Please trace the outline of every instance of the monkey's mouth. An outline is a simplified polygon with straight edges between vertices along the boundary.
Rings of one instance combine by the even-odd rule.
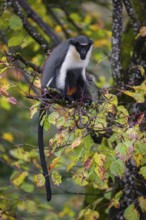
[[[81,60],[85,60],[86,56],[84,55],[82,55],[80,56]]]

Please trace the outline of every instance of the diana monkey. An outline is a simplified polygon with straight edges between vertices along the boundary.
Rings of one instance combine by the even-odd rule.
[[[78,101],[82,99],[82,100],[86,102],[87,88],[86,68],[88,64],[90,57],[90,53],[91,55],[93,41],[85,36],[81,35],[76,37],[68,39],[60,44],[53,50],[51,54],[46,61],[43,70],[41,81],[41,85],[42,95],[46,97],[47,95],[47,88],[52,88],[58,90],[61,97],[70,102],[74,100]],[[45,159],[44,149],[43,136],[43,125],[40,123],[45,112],[44,109],[44,105],[41,105],[38,129],[38,141],[40,157],[43,173],[45,180],[46,186],[47,200],[50,201],[52,196],[49,176],[47,167]]]

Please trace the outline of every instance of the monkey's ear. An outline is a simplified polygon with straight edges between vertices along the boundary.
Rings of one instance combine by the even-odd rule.
[[[90,39],[90,43],[91,45],[95,42],[94,41]]]
[[[75,39],[73,38],[70,39],[70,44],[74,45],[75,43]]]

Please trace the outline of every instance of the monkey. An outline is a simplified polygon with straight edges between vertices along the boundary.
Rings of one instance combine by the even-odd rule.
[[[42,73],[41,82],[41,86],[42,96],[52,98],[48,92],[48,88],[56,89],[59,93],[61,98],[69,101],[70,104],[73,101],[80,101],[81,99],[86,102],[87,91],[87,87],[86,68],[89,62],[90,57],[92,49],[93,41],[89,38],[83,35],[79,35],[79,36],[72,38],[66,40],[58,45],[52,52],[47,59],[44,65]],[[39,117],[38,132],[38,140],[40,159],[44,177],[45,177],[46,192],[47,196],[47,200],[50,201],[52,196],[51,188],[50,184],[50,180],[46,163],[44,151],[43,134],[43,125],[41,121],[45,113],[46,113],[45,108],[45,104],[41,104]]]

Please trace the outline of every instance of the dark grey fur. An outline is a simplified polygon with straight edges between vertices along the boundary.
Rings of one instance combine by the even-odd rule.
[[[70,39],[63,42],[53,50],[51,54],[46,61],[43,70],[43,72],[41,81],[41,85],[42,89],[46,87],[47,84],[52,77],[55,79],[57,74],[58,73],[67,53],[70,43]],[[55,87],[55,84],[54,86],[52,81],[51,85],[53,85],[50,87]],[[55,78],[54,76],[55,74]]]

